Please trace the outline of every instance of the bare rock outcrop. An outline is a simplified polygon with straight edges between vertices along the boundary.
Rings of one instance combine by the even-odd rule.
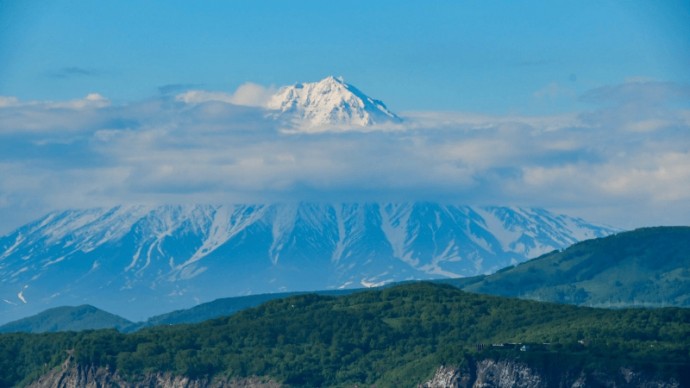
[[[283,385],[271,380],[256,377],[225,379],[195,379],[184,376],[177,376],[168,372],[148,374],[138,381],[134,382],[128,381],[114,371],[106,367],[82,366],[74,364],[71,356],[60,367],[54,369],[27,386],[27,388],[103,388],[107,387],[138,388],[271,388],[279,388]]]
[[[476,379],[473,386],[477,388],[492,387],[539,388],[547,386],[541,375],[529,367],[525,364],[511,361],[496,361],[488,359],[477,362]]]
[[[468,371],[451,366],[441,366],[436,371],[432,379],[418,386],[418,388],[466,388],[471,387],[471,376]]]
[[[680,383],[672,379],[668,380],[661,380],[630,368],[621,368],[616,372],[609,373],[597,372],[587,373],[581,370],[565,368],[561,371],[548,371],[538,370],[518,361],[485,359],[473,362],[473,369],[467,368],[458,368],[451,366],[440,366],[431,379],[417,387],[422,388],[461,388],[518,387],[525,388],[560,387],[570,387],[575,388],[595,386],[653,388],[651,387],[674,388],[680,387]]]

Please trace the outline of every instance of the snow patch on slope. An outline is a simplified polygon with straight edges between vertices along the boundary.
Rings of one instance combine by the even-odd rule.
[[[419,265],[419,260],[413,257],[412,253],[408,249],[408,243],[418,231],[409,229],[409,222],[412,210],[412,204],[407,203],[405,204],[389,204],[380,206],[381,224],[381,228],[392,248],[394,256],[400,259],[411,266],[416,267]]]
[[[30,286],[26,285],[20,290],[20,291],[17,295],[18,298],[22,303],[27,304],[27,301],[24,295],[24,291]]]
[[[221,207],[217,208],[214,214],[210,232],[203,241],[201,247],[187,260],[178,266],[178,269],[188,266],[202,259],[213,251],[249,226],[260,220],[264,214],[265,208],[262,206],[255,207],[238,205],[238,206]]]

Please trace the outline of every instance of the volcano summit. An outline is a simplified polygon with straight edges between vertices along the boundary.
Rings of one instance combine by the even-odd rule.
[[[364,127],[373,125],[402,122],[401,118],[389,110],[382,101],[371,98],[352,85],[345,83],[343,79],[330,76],[320,81],[312,83],[300,83],[282,88],[270,98],[267,104],[267,108],[278,112],[275,117],[288,119],[293,122],[299,122],[308,127],[315,128],[327,126],[347,126]]]

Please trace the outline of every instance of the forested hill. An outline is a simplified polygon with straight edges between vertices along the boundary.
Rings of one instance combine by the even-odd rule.
[[[36,315],[22,319],[0,326],[0,333],[5,332],[31,332],[38,333],[42,332],[73,331],[95,329],[114,328],[122,330],[133,325],[133,323],[121,317],[109,313],[89,305],[82,305],[74,307],[70,306],[59,307],[47,310]]]
[[[556,251],[488,276],[469,279],[461,279],[445,281],[469,291],[497,295],[510,296],[543,301],[603,307],[653,307],[676,306],[690,307],[690,227],[655,227],[640,229],[578,243],[562,251]]]
[[[545,383],[558,385],[578,376],[608,376],[612,382],[625,383],[619,372],[623,367],[654,379],[690,384],[690,310],[677,308],[604,310],[471,294],[450,286],[418,283],[336,297],[304,295],[272,301],[227,317],[196,324],[153,327],[128,335],[109,330],[44,334],[0,334],[0,386],[14,386],[47,374],[66,359],[69,350],[75,364],[109,371],[128,381],[141,381],[153,373],[165,373],[204,380],[260,376],[286,385],[304,386],[356,385],[409,386],[427,380],[440,365],[455,365],[471,372],[476,360],[516,360],[541,373]],[[524,353],[512,346],[495,347],[491,344],[527,344]]]

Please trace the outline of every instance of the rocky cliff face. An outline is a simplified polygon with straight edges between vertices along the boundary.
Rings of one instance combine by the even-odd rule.
[[[485,359],[477,362],[472,369],[466,368],[457,368],[450,366],[442,366],[438,368],[432,378],[418,387],[423,388],[464,388],[511,387],[536,388],[556,386],[561,387],[588,387],[595,386],[618,387],[680,387],[679,383],[674,380],[665,381],[659,380],[629,368],[622,368],[615,374],[567,370],[567,365],[563,371],[539,371],[523,363],[513,361]]]
[[[622,368],[616,373],[611,373],[576,371],[566,368],[562,371],[540,371],[523,363],[514,361],[485,359],[478,361],[470,368],[458,368],[451,366],[440,366],[430,380],[418,386],[420,388],[457,388],[520,387],[524,388],[559,387],[582,387],[601,386],[612,387],[677,388],[681,385],[675,380],[662,381],[629,368]],[[71,357],[62,366],[51,371],[26,387],[31,388],[77,388],[125,387],[140,388],[158,387],[167,388],[278,388],[284,385],[267,378],[255,377],[238,379],[216,378],[211,380],[205,379],[196,379],[164,373],[149,374],[135,382],[127,381],[115,371],[101,367],[85,367],[73,364]]]
[[[543,378],[531,368],[524,364],[508,361],[496,361],[490,359],[477,362],[476,378],[472,387],[513,387],[517,388],[538,387],[546,387],[547,385]]]
[[[418,388],[427,388],[464,387],[471,387],[473,378],[469,370],[465,370],[449,366],[441,366],[436,371],[432,379],[422,384],[420,384]]]
[[[121,386],[125,383],[116,373],[106,368],[96,368],[90,367],[86,368],[78,367],[71,367],[67,361],[62,367],[57,368],[42,376],[36,381],[26,386],[32,388],[70,388],[75,387],[94,388]]]
[[[115,387],[148,388],[158,387],[163,388],[278,388],[283,385],[271,380],[255,377],[236,379],[194,379],[183,376],[176,376],[169,373],[157,373],[147,375],[137,382],[130,382],[121,377],[116,371],[101,367],[85,367],[74,364],[70,358],[62,366],[51,371],[26,387],[29,388],[92,388]]]

